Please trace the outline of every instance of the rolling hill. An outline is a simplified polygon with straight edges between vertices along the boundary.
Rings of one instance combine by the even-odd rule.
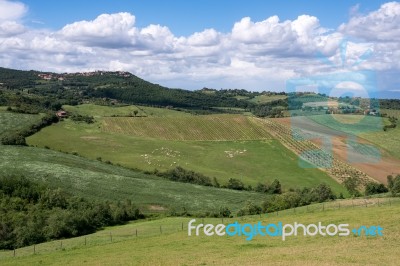
[[[325,225],[332,223],[336,224],[343,223],[349,224],[351,228],[362,226],[381,226],[383,230],[383,237],[377,236],[309,236],[298,235],[290,237],[284,241],[278,237],[268,237],[256,236],[252,241],[246,241],[244,237],[188,236],[187,229],[188,222],[191,218],[176,217],[149,221],[138,221],[123,226],[111,227],[91,235],[61,241],[55,241],[36,245],[34,255],[32,246],[16,250],[16,258],[13,257],[13,251],[0,252],[0,264],[5,265],[39,264],[46,265],[58,264],[87,265],[112,264],[117,265],[252,265],[260,262],[278,265],[398,265],[398,256],[397,252],[399,237],[400,202],[396,199],[364,199],[333,202],[328,204],[318,204],[296,209],[287,210],[278,214],[272,213],[261,216],[249,216],[232,219],[217,219],[207,218],[203,222],[214,224],[222,223],[226,224],[236,222],[253,224],[259,221],[263,223],[299,223],[308,224],[320,222]],[[204,220],[197,219],[197,223]]]

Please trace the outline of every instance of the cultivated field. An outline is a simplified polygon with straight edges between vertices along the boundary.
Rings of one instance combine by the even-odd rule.
[[[287,96],[285,95],[259,95],[261,96],[257,96],[250,100],[250,102],[253,102],[259,104],[271,102],[277,100],[282,100],[287,98]]]
[[[398,127],[384,131],[382,130],[383,125],[387,124],[387,119],[379,117],[354,115],[334,115],[329,118],[330,115],[312,116],[310,118],[314,121],[328,127],[361,137],[383,149],[387,154],[400,160],[400,128]],[[381,110],[391,116],[399,117],[400,111],[396,110]]]
[[[246,241],[245,237],[187,236],[187,225],[190,218],[170,218],[148,221],[137,221],[123,226],[111,227],[91,235],[60,241],[45,243],[35,246],[35,255],[33,255],[33,246],[16,250],[16,258],[13,257],[13,251],[0,252],[0,264],[5,265],[61,265],[216,265],[284,265],[398,265],[398,244],[400,237],[398,222],[400,218],[400,202],[396,199],[370,199],[366,202],[361,199],[319,204],[284,211],[261,216],[249,216],[232,219],[204,219],[204,223],[216,224],[221,223],[227,224],[235,221],[253,224],[259,221],[263,223],[297,223],[308,224],[321,222],[323,225],[347,223],[350,229],[362,226],[381,226],[383,230],[383,237],[349,236],[345,237],[335,236],[292,236],[283,241],[278,237],[268,237],[256,236],[252,241]],[[203,222],[201,218],[195,224]]]
[[[128,167],[151,171],[157,169],[162,171],[180,166],[187,169],[202,173],[208,176],[217,178],[224,185],[230,177],[242,180],[246,184],[255,185],[259,182],[271,182],[275,179],[279,180],[286,189],[298,187],[313,186],[325,181],[337,192],[345,192],[343,187],[325,173],[317,169],[300,168],[297,156],[286,148],[278,141],[271,138],[261,123],[257,124],[253,118],[226,115],[228,116],[201,116],[194,120],[196,125],[203,121],[216,127],[228,129],[227,121],[216,122],[212,119],[224,117],[231,123],[233,128],[237,127],[236,119],[243,122],[241,134],[246,137],[249,131],[268,139],[251,141],[245,140],[221,141],[163,140],[161,133],[152,133],[150,125],[147,130],[144,124],[135,130],[145,130],[149,133],[160,138],[139,137],[121,133],[105,132],[101,129],[104,125],[101,118],[94,124],[75,123],[69,120],[53,125],[28,138],[28,144],[41,147],[48,146],[52,149],[78,153],[83,156],[93,159],[102,156],[103,162],[107,160]],[[203,132],[202,138],[229,138],[229,131],[215,131],[209,127],[209,132],[202,128],[198,130]],[[176,129],[166,132],[166,136],[178,136],[180,130]],[[132,121],[147,121],[151,118],[132,118]],[[193,136],[190,131],[184,131],[186,135],[180,136]],[[162,124],[167,124],[166,120],[159,120]],[[252,127],[249,129],[244,127],[248,124]],[[126,118],[117,118],[122,121]],[[182,130],[186,130],[182,124]]]
[[[76,106],[64,105],[63,108],[67,111],[71,113],[77,113],[83,115],[87,115],[92,116],[96,118],[102,117],[121,116],[133,116],[136,114],[133,112],[137,111],[136,116],[155,117],[171,117],[192,116],[188,113],[163,108],[159,108],[140,106],[133,105],[121,106],[104,106],[92,104],[84,104]]]
[[[384,119],[380,117],[369,116],[359,115],[323,115],[307,116],[312,120],[322,125],[345,133],[350,134],[356,135],[364,133],[381,132],[384,124]]]
[[[173,117],[153,118],[122,118],[110,117],[104,118],[102,128],[106,132],[131,135],[136,137],[151,138],[163,140],[197,140],[201,141],[206,140],[250,140],[267,139],[272,138],[264,128],[254,121],[254,118],[238,115],[205,115],[203,116],[182,117],[178,119]]]
[[[400,160],[400,122],[398,122],[397,127],[393,129],[389,129],[386,131],[381,131],[365,133],[360,134],[361,137],[383,148],[389,155],[394,157]],[[400,110],[396,110],[382,109],[381,112],[386,113],[390,116],[396,117],[400,120]]]

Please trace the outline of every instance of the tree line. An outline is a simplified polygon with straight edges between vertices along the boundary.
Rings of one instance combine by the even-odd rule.
[[[40,121],[27,127],[27,128],[19,130],[6,132],[1,138],[0,140],[2,145],[18,145],[25,146],[26,142],[25,138],[34,134],[39,131],[43,128],[59,121],[58,117],[54,114],[49,113],[42,117]]]
[[[34,182],[23,176],[0,176],[0,249],[12,249],[48,241],[52,240],[78,236],[95,232],[104,226],[108,226],[122,224],[128,221],[144,218],[144,216],[137,207],[128,200],[121,202],[101,202],[71,195],[60,189],[51,188],[42,183]]]

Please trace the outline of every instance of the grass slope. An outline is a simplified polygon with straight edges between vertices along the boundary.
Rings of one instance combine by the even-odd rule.
[[[390,155],[400,160],[400,128],[398,127],[383,132],[382,127],[387,122],[386,119],[379,117],[352,115],[320,115],[318,116],[309,116],[312,120],[325,126],[359,136],[382,148]],[[388,113],[388,115],[400,118],[400,111],[396,110],[382,110],[383,113]]]
[[[287,98],[287,96],[285,95],[258,95],[249,101],[258,104],[262,104],[267,103],[278,100],[283,100]]]
[[[167,117],[171,117],[190,116],[190,114],[184,112],[172,110],[164,108],[159,108],[140,106],[131,105],[123,106],[104,106],[92,104],[83,104],[75,106],[65,105],[64,104],[63,109],[71,113],[77,113],[83,115],[87,115],[92,116],[96,118],[100,117],[123,116],[130,116],[134,114],[134,111],[138,111],[137,116],[144,116]]]
[[[43,181],[54,187],[60,187],[74,194],[101,200],[121,200],[130,199],[146,212],[156,209],[175,209],[180,212],[183,207],[192,212],[200,212],[217,210],[223,205],[235,211],[244,206],[246,200],[261,202],[266,196],[256,193],[235,191],[194,185],[169,181],[161,178],[143,174],[122,168],[90,160],[80,157],[49,150],[30,147],[0,146],[0,175],[24,175],[30,178]]]
[[[104,118],[102,128],[106,132],[130,135],[147,138],[152,138],[164,140],[249,140],[271,138],[265,129],[253,121],[253,118],[239,115],[204,115],[206,116],[182,117],[178,119],[173,117],[153,118],[120,118],[110,117]]]
[[[348,223],[350,229],[364,225],[368,226],[377,225],[383,227],[383,237],[348,236],[344,237],[337,236],[331,237],[291,236],[284,242],[279,238],[256,236],[252,241],[247,241],[242,237],[222,237],[210,236],[189,237],[186,230],[189,218],[168,218],[150,221],[141,221],[122,226],[112,227],[89,236],[76,238],[63,241],[63,248],[60,247],[60,241],[46,243],[35,246],[37,254],[33,255],[33,247],[27,247],[16,251],[17,258],[13,258],[13,251],[0,252],[0,264],[5,265],[83,265],[243,265],[398,265],[398,243],[400,239],[400,232],[398,224],[400,217],[400,203],[397,199],[383,205],[381,198],[379,206],[376,200],[366,208],[365,205],[351,208],[352,201],[342,201],[340,210],[337,202],[326,204],[323,212],[320,204],[302,208],[280,212],[278,217],[273,213],[263,217],[256,216],[233,219],[224,219],[225,224],[233,222],[237,220],[241,223],[256,223],[260,220],[264,223],[297,223],[307,224],[320,222],[325,225],[332,223]],[[221,219],[205,219],[204,223],[221,224]],[[134,235],[138,230],[138,237]],[[200,218],[197,223],[202,222]],[[182,231],[182,222],[184,226]]]
[[[325,173],[317,169],[307,169],[299,167],[297,156],[286,148],[276,140],[272,139],[249,141],[175,141],[134,137],[126,134],[111,133],[102,131],[103,122],[99,118],[96,123],[91,125],[80,123],[75,123],[69,120],[53,125],[28,138],[28,144],[43,147],[47,145],[53,149],[71,152],[77,152],[83,156],[94,159],[101,156],[103,160],[108,160],[128,167],[146,170],[164,170],[173,168],[178,165],[184,168],[203,173],[211,177],[217,177],[221,183],[225,183],[230,178],[237,178],[248,184],[254,185],[260,182],[270,182],[276,179],[280,180],[285,188],[311,186],[324,182],[329,183],[336,193],[345,192],[343,188]],[[214,134],[225,134],[229,137],[229,132],[216,133]]]
[[[0,138],[5,132],[10,131],[19,130],[25,128],[27,124],[28,125],[33,124],[39,121],[41,117],[40,115],[22,114],[18,113],[14,113],[5,111],[5,108],[1,108],[3,109],[0,109]]]

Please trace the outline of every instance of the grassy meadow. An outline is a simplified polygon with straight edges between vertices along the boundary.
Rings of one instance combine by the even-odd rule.
[[[250,100],[250,102],[253,102],[259,104],[268,103],[273,101],[286,99],[288,97],[285,95],[259,95]]]
[[[222,206],[237,210],[243,207],[246,201],[260,202],[265,199],[265,195],[258,193],[220,189],[170,181],[162,178],[144,174],[123,168],[76,156],[46,149],[28,147],[0,146],[0,175],[23,175],[37,181],[41,181],[55,188],[59,187],[73,194],[99,200],[122,200],[129,199],[145,212],[159,211],[163,212],[172,210],[181,211],[185,207],[188,211],[201,213],[201,212],[217,210]]]
[[[162,171],[179,166],[217,178],[223,184],[230,178],[237,178],[250,185],[255,185],[259,182],[270,182],[277,178],[285,189],[308,186],[313,186],[323,182],[328,183],[337,193],[344,192],[344,188],[326,174],[318,169],[307,169],[298,167],[298,157],[269,135],[262,126],[258,124],[250,117],[230,115],[220,116],[194,116],[189,118],[183,117],[190,127],[185,128],[185,123],[180,123],[181,119],[152,117],[146,118],[97,118],[94,124],[77,123],[68,119],[64,121],[46,128],[28,138],[28,144],[43,147],[47,146],[53,149],[72,153],[76,152],[85,157],[95,159],[100,156],[103,161],[108,161],[128,167],[151,171],[157,169]],[[123,121],[130,119],[130,124],[121,124],[120,128],[114,132],[108,128],[110,119]],[[152,129],[156,125],[170,127],[166,135],[170,140],[161,139],[162,132]],[[230,134],[237,137],[264,138],[257,140],[222,140]],[[186,139],[196,138],[205,139],[220,139],[219,141],[175,140],[179,136]],[[115,129],[119,127],[115,124],[111,127]],[[170,124],[176,125],[174,129]]]
[[[41,117],[41,115],[24,114],[17,113],[13,113],[5,111],[5,108],[1,108],[3,109],[0,109],[0,136],[2,136],[5,132],[10,131],[14,131],[22,129],[26,127],[26,125],[34,124],[34,123],[39,121]]]
[[[65,105],[64,104],[63,109],[71,113],[77,113],[83,115],[88,115],[92,116],[96,118],[100,117],[123,116],[133,116],[135,111],[137,111],[137,116],[141,116],[170,117],[174,117],[191,116],[190,114],[182,111],[178,111],[165,108],[158,108],[142,106],[131,105],[121,106],[104,106],[92,104],[83,104],[75,106]]]
[[[350,236],[345,237],[335,236],[290,236],[283,242],[280,237],[268,237],[256,236],[252,241],[246,241],[244,237],[188,236],[187,225],[190,218],[168,218],[146,221],[137,221],[122,226],[110,227],[91,235],[60,241],[49,242],[35,246],[35,256],[32,246],[16,250],[16,257],[13,257],[13,251],[0,251],[0,261],[1,265],[141,265],[266,265],[344,265],[398,265],[398,244],[400,237],[398,222],[400,218],[400,202],[396,199],[375,199],[369,199],[366,208],[364,199],[319,204],[283,211],[278,214],[274,213],[236,218],[224,219],[223,223],[228,224],[237,221],[243,224],[261,221],[265,224],[282,222],[283,224],[296,222],[304,224],[321,223],[325,225],[332,223],[336,224],[347,223],[350,229],[364,225],[369,226],[381,226],[383,230],[383,237]],[[221,224],[221,219],[205,218],[204,223]],[[202,223],[203,219],[197,219],[196,224]]]

